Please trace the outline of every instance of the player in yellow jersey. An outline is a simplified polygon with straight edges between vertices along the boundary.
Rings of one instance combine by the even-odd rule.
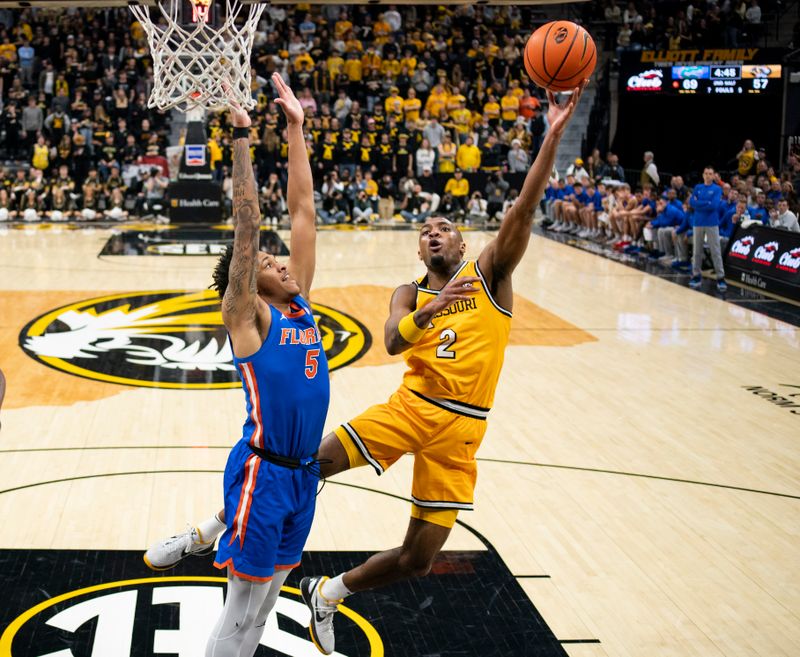
[[[511,275],[526,251],[535,211],[552,171],[558,145],[583,91],[584,84],[561,106],[549,92],[549,130],[515,204],[510,208],[496,237],[474,261],[463,260],[467,248],[457,227],[445,217],[428,217],[419,234],[419,256],[427,268],[425,276],[394,290],[385,327],[384,341],[389,354],[403,354],[408,366],[401,385],[386,403],[374,405],[324,438],[317,456],[325,478],[354,467],[369,465],[380,475],[406,453],[414,453],[411,518],[402,546],[373,555],[365,563],[335,577],[305,577],[300,584],[303,599],[311,610],[310,637],[323,654],[331,654],[335,647],[333,620],[339,602],[352,593],[427,574],[449,535],[460,510],[472,510],[477,470],[475,457],[486,428],[510,330],[513,297]],[[190,532],[202,536],[183,548],[178,560],[189,553],[202,551],[216,537],[214,519],[209,519]]]

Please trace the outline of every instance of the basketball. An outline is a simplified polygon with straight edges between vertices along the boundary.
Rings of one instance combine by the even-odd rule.
[[[595,67],[597,59],[596,46],[590,34],[582,27],[572,22],[563,20],[548,23],[538,28],[529,38],[524,51],[524,63],[527,74],[535,84],[554,92],[571,91],[584,80],[590,77]]]

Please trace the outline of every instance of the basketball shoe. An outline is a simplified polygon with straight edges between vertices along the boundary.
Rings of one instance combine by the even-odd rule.
[[[333,624],[333,620],[339,601],[329,601],[321,595],[321,586],[328,577],[306,577],[301,580],[300,587],[303,600],[311,612],[311,618],[309,626],[309,630],[312,641],[323,654],[329,655],[333,653],[335,644],[335,638]]]
[[[214,541],[202,542],[201,537],[196,528],[190,527],[182,533],[163,540],[151,546],[143,556],[144,563],[153,570],[160,571],[171,569],[188,556],[204,556],[209,554],[213,551]]]

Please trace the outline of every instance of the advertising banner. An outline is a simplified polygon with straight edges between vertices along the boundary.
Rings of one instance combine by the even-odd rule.
[[[753,225],[747,228],[737,226],[736,231],[728,244],[725,255],[725,266],[727,278],[732,281],[756,288],[767,294],[780,296],[800,302],[800,233],[796,233],[764,226]]]

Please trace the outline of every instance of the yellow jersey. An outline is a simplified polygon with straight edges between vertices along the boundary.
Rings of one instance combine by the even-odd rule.
[[[421,103],[420,99],[415,97],[416,98],[409,98],[404,100],[403,107],[406,121],[417,121],[419,118],[421,107]]]
[[[516,120],[519,110],[519,98],[512,95],[506,95],[501,98],[502,118],[505,121],[511,121]]]
[[[495,391],[504,360],[505,348],[508,342],[512,313],[498,305],[492,297],[476,261],[464,261],[453,278],[478,277],[480,281],[474,284],[479,290],[466,300],[459,301],[434,316],[422,339],[403,352],[409,369],[404,376],[404,385],[419,396],[436,405],[462,414],[485,418],[492,405]],[[416,307],[420,308],[437,296],[439,292],[427,288],[427,275],[414,282],[417,289]]]

